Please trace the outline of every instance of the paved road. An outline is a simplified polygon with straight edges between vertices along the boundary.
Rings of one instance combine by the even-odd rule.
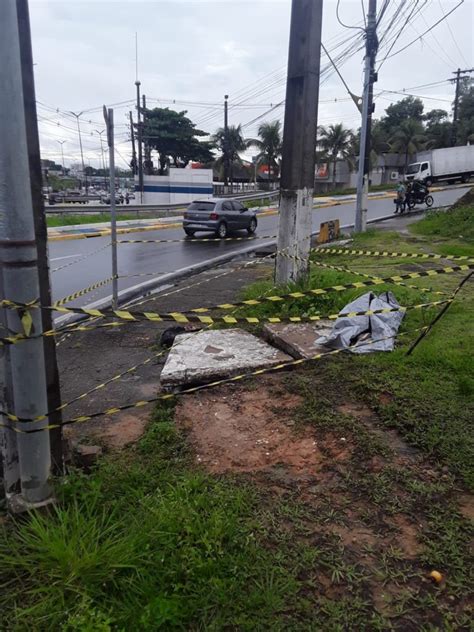
[[[182,242],[178,243],[140,244],[122,244],[118,249],[119,277],[119,291],[127,289],[167,273],[173,272],[201,262],[233,252],[237,253],[249,247],[249,241],[222,242],[217,240],[205,243]],[[110,248],[106,248],[78,262],[52,273],[53,299],[57,300],[111,276],[110,257]],[[106,246],[111,240],[105,236],[95,238],[50,242],[49,246],[51,270],[54,270]],[[317,228],[321,222],[331,219],[339,218],[342,225],[353,225],[355,208],[354,202],[335,206],[313,210],[313,228]],[[122,235],[118,239],[183,239],[183,231],[175,228]],[[392,199],[369,200],[368,219],[371,220],[393,214],[394,206]],[[73,306],[86,305],[109,296],[111,292],[111,285],[106,285],[67,305]],[[453,204],[469,187],[442,191],[434,193],[435,205]],[[257,235],[276,235],[278,226],[278,215],[260,217]],[[150,276],[129,276],[151,272]],[[198,237],[207,235],[199,233]],[[264,245],[265,241],[259,242]]]

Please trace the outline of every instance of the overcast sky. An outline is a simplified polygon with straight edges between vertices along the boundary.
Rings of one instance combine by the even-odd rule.
[[[61,161],[60,140],[66,140],[64,151],[66,165],[80,158],[76,121],[67,111],[84,112],[81,117],[85,161],[96,167],[100,164],[100,136],[95,132],[103,129],[102,104],[114,105],[119,166],[125,167],[131,152],[127,129],[128,114],[135,96],[135,33],[138,33],[138,74],[148,107],[160,105],[188,111],[188,115],[204,130],[211,133],[223,122],[223,94],[229,94],[230,124],[244,124],[245,137],[256,137],[258,125],[265,120],[283,119],[283,106],[264,114],[284,99],[291,0],[93,0],[30,0],[34,60],[42,152],[43,157]],[[375,91],[405,91],[424,97],[425,109],[442,108],[450,111],[454,88],[447,80],[454,70],[473,67],[473,0],[466,0],[443,22],[399,54],[395,53],[420,35],[457,5],[459,0],[391,0],[379,34],[381,38],[389,21],[399,7],[397,26],[386,34],[378,55],[379,64],[394,45],[381,67]],[[354,129],[360,125],[360,116],[337,75],[325,73],[320,90],[319,124],[341,123]],[[345,39],[360,37],[360,31],[343,27],[336,17],[336,0],[324,0],[323,42],[335,56],[349,44],[340,45]],[[340,69],[352,92],[361,93],[363,50],[348,55]],[[363,25],[362,0],[339,0],[339,18],[346,25]],[[377,97],[375,116],[380,116],[388,105],[404,96],[386,92]],[[412,9],[416,13],[404,29],[400,28]],[[329,62],[323,55],[322,68]]]

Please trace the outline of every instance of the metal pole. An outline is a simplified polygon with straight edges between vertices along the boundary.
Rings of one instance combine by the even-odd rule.
[[[81,160],[84,183],[86,191],[86,196],[88,192],[88,185],[87,176],[85,172],[82,141],[80,125],[79,120],[80,116],[84,113],[82,111],[78,114],[71,111],[69,112],[76,117],[78,132],[79,142],[80,146]]]
[[[117,310],[118,304],[118,277],[117,254],[116,223],[115,185],[115,168],[114,145],[114,111],[110,108],[107,110],[104,105],[104,118],[106,122],[109,151],[110,188],[111,233],[112,250],[112,308]]]
[[[224,99],[224,148],[223,146],[224,154],[224,193],[228,193],[229,175],[229,158],[228,151],[229,147],[228,140],[228,95],[225,95]]]
[[[62,164],[62,172],[63,178],[65,175],[64,156],[63,149],[63,144],[67,142],[68,141],[63,140],[59,140],[57,141],[61,146]]]
[[[376,53],[378,46],[376,31],[376,0],[369,0],[369,9],[366,32],[366,51],[364,67],[364,81],[361,134],[359,153],[359,165],[357,185],[357,192],[355,222],[355,232],[362,232],[366,231],[368,197],[368,192],[370,165],[371,135],[371,119],[373,108],[373,84],[376,79],[374,70]]]
[[[283,143],[280,197],[280,211],[278,245],[275,274],[276,282],[281,284],[302,279],[307,275],[311,230],[311,220],[315,171],[315,153],[319,88],[322,16],[323,0],[293,0],[292,5]],[[293,259],[280,255],[282,251],[299,259]]]
[[[105,172],[106,170],[105,157],[103,145],[103,141],[102,134],[107,130],[95,130],[99,135],[100,139],[101,149],[102,162],[102,166],[104,173],[104,190],[106,190],[106,177]]]
[[[0,92],[0,137],[2,141],[0,151],[0,246],[2,253],[2,274],[3,286],[6,297],[15,302],[22,303],[38,300],[40,289],[30,170],[27,124],[25,118],[22,57],[18,8],[22,3],[12,0],[3,0],[0,24],[0,82],[3,88]],[[20,418],[31,419],[46,414],[48,410],[47,383],[43,349],[44,339],[37,336],[17,345],[12,345],[10,352],[11,362],[13,413]],[[47,502],[52,497],[49,482],[51,471],[51,456],[49,438],[47,431],[17,435],[21,488],[21,495],[18,499],[20,505],[28,507]],[[7,314],[7,325],[12,332],[24,332],[21,310],[9,310]],[[29,310],[31,329],[36,335],[42,332],[41,310]],[[22,430],[40,430],[48,424],[47,420],[20,423]]]
[[[28,4],[27,0],[17,0],[17,7],[19,22],[19,36],[22,67],[22,78],[29,165],[33,211],[38,259],[39,284],[40,288],[39,298],[42,305],[52,305],[52,300],[47,240],[47,227],[42,189],[41,165],[34,80]],[[49,415],[49,423],[58,427],[49,431],[50,443],[53,470],[55,474],[64,474],[64,459],[63,450],[61,400],[59,374],[56,353],[56,343],[54,337],[45,337],[43,346],[45,362],[47,388],[48,410],[55,411]],[[45,332],[53,329],[53,314],[49,309],[41,312],[42,327]]]
[[[133,170],[132,168],[133,175],[137,175],[137,160],[135,144],[135,137],[133,123],[133,118],[131,110],[129,113],[130,121],[131,140],[132,144],[132,146]]]
[[[135,83],[137,91],[137,128],[138,156],[138,171],[139,181],[140,203],[143,203],[143,168],[142,145],[142,128],[141,115],[140,92],[140,81],[137,80]]]

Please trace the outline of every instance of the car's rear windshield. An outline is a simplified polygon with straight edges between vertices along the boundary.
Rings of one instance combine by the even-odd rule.
[[[215,206],[215,202],[197,201],[193,202],[189,205],[188,210],[193,211],[205,211],[209,212],[214,210]]]

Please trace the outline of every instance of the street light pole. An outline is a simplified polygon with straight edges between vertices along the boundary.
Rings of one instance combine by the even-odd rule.
[[[102,166],[104,174],[104,190],[106,191],[107,187],[106,182],[106,167],[104,150],[103,145],[103,141],[102,134],[106,132],[106,130],[98,131],[100,130],[95,130],[98,135],[99,135],[100,139],[101,148],[102,160]]]
[[[65,169],[64,160],[63,145],[68,141],[62,140],[57,140],[57,141],[61,146],[62,164],[62,172],[63,178],[65,175]]]
[[[77,114],[71,111],[69,112],[76,117],[78,132],[80,148],[81,158],[82,169],[83,177],[85,182],[86,196],[88,193],[88,187],[87,176],[85,172],[82,141],[80,125],[80,120],[79,122],[80,117],[83,113],[82,111]]]
[[[112,269],[112,308],[117,310],[118,304],[118,274],[117,251],[116,224],[115,182],[115,167],[114,144],[114,110],[110,108],[108,110],[104,104],[103,109],[104,119],[106,123],[107,131],[107,138],[109,149],[110,190],[111,233]]]

